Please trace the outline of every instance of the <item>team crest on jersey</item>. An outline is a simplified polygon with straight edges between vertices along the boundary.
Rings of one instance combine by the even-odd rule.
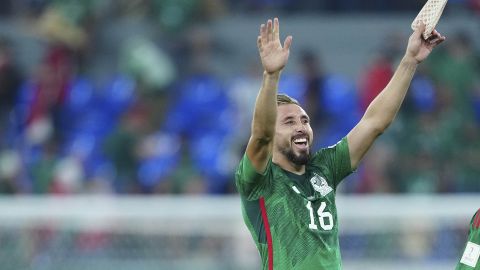
[[[314,174],[314,175],[310,180],[311,183],[315,191],[319,192],[322,196],[324,196],[331,192],[333,190],[328,184],[326,180],[322,177],[316,174]]]

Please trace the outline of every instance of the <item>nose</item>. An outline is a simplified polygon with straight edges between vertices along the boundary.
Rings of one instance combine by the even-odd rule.
[[[306,133],[307,127],[306,129],[306,124],[300,123],[296,125],[295,130],[297,132]]]

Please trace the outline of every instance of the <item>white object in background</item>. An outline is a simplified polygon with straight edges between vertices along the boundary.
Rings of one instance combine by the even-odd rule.
[[[448,0],[428,0],[425,4],[412,23],[411,28],[415,31],[417,27],[422,21],[426,25],[425,30],[423,34],[424,39],[428,39],[432,34],[432,32],[437,24],[442,14]]]

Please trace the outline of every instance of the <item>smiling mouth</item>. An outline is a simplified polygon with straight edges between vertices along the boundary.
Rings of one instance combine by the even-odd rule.
[[[298,136],[298,137],[293,139],[293,143],[297,148],[304,149],[308,148],[309,142],[308,143],[308,138],[305,136]]]
[[[297,145],[304,145],[306,146],[308,142],[307,140],[308,139],[304,137],[302,138],[298,138],[293,140],[293,143]]]

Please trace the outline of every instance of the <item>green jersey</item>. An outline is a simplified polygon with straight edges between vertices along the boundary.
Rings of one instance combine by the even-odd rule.
[[[341,260],[338,236],[338,224],[335,200],[336,189],[341,180],[352,172],[347,140],[346,137],[334,146],[322,149],[314,154],[306,166],[306,173],[302,176],[297,176],[284,170],[270,160],[263,174],[258,174],[245,154],[237,169],[235,177],[237,188],[241,196],[243,217],[260,253],[263,269],[288,270],[319,270],[324,269],[328,270],[341,269]]]
[[[456,270],[480,270],[480,262],[478,262],[480,255],[480,208],[476,213],[471,219],[469,232],[468,239],[464,252],[457,266]]]

